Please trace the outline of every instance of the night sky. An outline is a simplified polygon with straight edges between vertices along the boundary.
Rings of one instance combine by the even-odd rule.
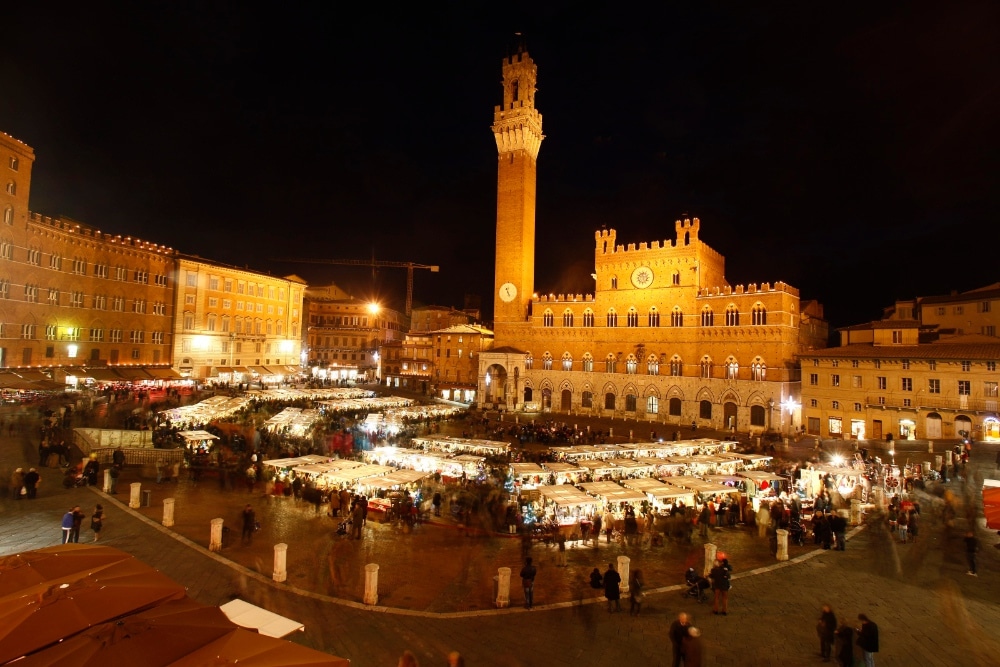
[[[1000,5],[996,3],[868,3],[856,5],[802,3],[772,12],[741,3],[705,1],[626,13],[620,3],[587,10],[580,2],[513,3],[507,12],[474,2],[388,4],[286,3],[261,11],[231,3],[120,3],[116,11],[77,3],[55,12],[48,3],[18,3],[5,9],[0,59],[0,128],[36,149],[30,208],[40,213],[70,217],[105,231],[136,236],[223,262],[322,283],[333,279],[360,297],[376,296],[402,307],[406,271],[383,268],[373,280],[371,269],[280,262],[285,257],[378,259],[441,265],[441,273],[415,272],[415,302],[462,307],[466,293],[480,294],[485,319],[492,315],[496,164],[491,112],[501,99],[500,63],[521,33],[540,70],[536,103],[545,120],[538,174],[536,291],[592,292],[594,230],[615,227],[620,244],[674,238],[673,221],[686,215],[702,218],[702,239],[726,256],[730,284],[784,280],[823,304],[833,327],[871,320],[896,299],[970,289],[998,281],[994,247],[1000,210]]]

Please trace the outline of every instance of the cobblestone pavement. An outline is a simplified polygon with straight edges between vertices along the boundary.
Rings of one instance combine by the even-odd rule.
[[[562,572],[549,564],[551,551],[541,551],[536,609],[528,611],[517,606],[519,591],[512,591],[513,608],[501,612],[489,608],[493,573],[499,562],[516,566],[521,559],[516,540],[466,538],[445,527],[422,527],[410,535],[395,535],[389,526],[372,525],[362,543],[339,542],[366,555],[344,570],[341,584],[326,564],[342,560],[328,518],[307,516],[308,508],[283,500],[268,504],[259,497],[252,500],[276,533],[259,533],[252,548],[232,546],[221,555],[207,552],[208,526],[203,517],[215,514],[233,522],[247,495],[224,496],[197,488],[154,488],[154,507],[138,512],[94,489],[62,489],[57,471],[44,471],[38,500],[0,500],[0,555],[58,544],[60,516],[74,503],[89,512],[97,501],[106,507],[106,527],[101,543],[128,551],[186,586],[197,601],[217,605],[237,596],[303,622],[307,628],[290,639],[352,660],[355,665],[394,665],[403,649],[412,650],[424,665],[444,664],[447,651],[460,650],[469,665],[666,665],[671,663],[667,627],[679,611],[688,611],[702,630],[706,665],[807,665],[820,662],[814,626],[822,603],[829,602],[841,620],[853,622],[863,612],[880,625],[882,647],[878,665],[994,665],[1000,648],[990,634],[1000,621],[997,537],[993,531],[978,530],[984,545],[978,578],[967,576],[962,539],[966,525],[961,507],[954,527],[945,527],[939,517],[939,500],[924,498],[924,521],[918,541],[904,545],[894,543],[878,525],[854,534],[845,552],[803,550],[787,564],[741,557],[761,548],[746,532],[721,530],[711,538],[733,552],[736,569],[728,616],[712,616],[708,607],[683,597],[667,576],[650,581],[651,591],[639,617],[606,613],[603,603],[574,581],[595,566],[603,568],[617,546],[570,551],[569,567]],[[403,606],[409,596],[411,609],[365,608],[361,603],[357,566],[371,554],[383,559],[380,583],[387,604]],[[0,438],[0,466],[6,478],[15,465],[28,465],[33,446],[25,432]],[[981,475],[994,476],[996,445],[977,446],[969,498],[976,499]],[[289,581],[281,585],[270,580],[272,542],[279,538],[289,544]],[[688,559],[691,553],[665,547],[662,553],[639,549],[635,559],[648,572],[655,571],[654,561],[670,561],[663,571],[674,572],[673,558]],[[158,505],[167,489],[179,499],[177,532],[160,527]],[[959,482],[948,484],[960,501],[965,494]],[[413,544],[408,550],[392,546],[405,540]],[[184,538],[190,518],[192,539]],[[457,613],[428,613],[453,608]],[[693,553],[701,554],[697,536]]]

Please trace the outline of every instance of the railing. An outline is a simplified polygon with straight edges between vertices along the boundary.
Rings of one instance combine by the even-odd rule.
[[[891,393],[886,395],[872,396],[865,396],[865,402],[868,407],[910,410],[938,410],[984,412],[997,412],[1000,407],[1000,398],[990,398],[980,399],[967,396],[951,397],[941,397],[924,394],[919,396]],[[910,400],[910,405],[903,404],[905,400]]]

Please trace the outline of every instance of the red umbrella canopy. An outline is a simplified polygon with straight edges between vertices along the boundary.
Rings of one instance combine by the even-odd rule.
[[[105,667],[117,665],[142,665],[146,667],[162,667],[231,632],[237,628],[218,607],[209,607],[186,597],[179,600],[168,601],[149,610],[111,622],[95,626],[59,643],[32,654],[17,662],[20,667]]]
[[[241,628],[170,664],[169,667],[223,667],[227,665],[238,665],[242,667],[349,667],[350,660],[317,651],[286,640],[268,637]]]
[[[35,585],[0,599],[0,664],[28,654],[94,626],[172,600],[184,598],[185,588],[133,557],[97,571],[64,578],[54,583]]]
[[[0,557],[0,598],[13,593],[18,593],[31,586],[77,578],[78,574],[94,572],[132,558],[130,554],[110,547],[81,544],[68,544],[59,546],[46,548],[20,554],[13,554]]]

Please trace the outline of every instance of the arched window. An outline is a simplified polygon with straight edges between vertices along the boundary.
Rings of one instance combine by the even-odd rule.
[[[543,327],[554,327],[554,315],[550,309],[546,309],[546,310],[543,314]]]
[[[12,195],[16,195],[16,183],[13,181],[9,181],[6,186],[6,190],[7,194]]]
[[[627,327],[639,327],[638,319],[639,320],[637,311],[632,307],[627,314]]]
[[[628,412],[635,412],[637,407],[637,397],[633,394],[628,394],[625,398],[625,410]]]
[[[674,307],[674,308],[671,314],[671,327],[683,327],[683,313],[679,307]]]
[[[574,315],[571,309],[566,309],[563,314],[563,327],[573,327],[574,323]]]
[[[8,206],[4,209],[3,216],[3,222],[8,225],[12,225],[14,216],[13,211],[13,207]]]
[[[703,308],[701,315],[701,325],[707,327],[714,326],[714,313],[710,307],[707,306]]]
[[[681,276],[679,270],[675,270],[672,275],[672,284],[676,286],[681,284],[680,283]]]
[[[636,374],[638,362],[634,355],[630,353],[626,360],[626,373],[631,375],[632,374]]]
[[[763,305],[758,303],[752,308],[752,325],[766,325],[767,321],[767,313],[766,309]]]
[[[588,308],[584,311],[583,316],[583,327],[594,327],[594,314],[592,310]]]
[[[614,355],[609,353],[606,358],[606,372],[611,373],[616,373],[616,359]]]
[[[206,318],[206,329],[209,331],[216,331],[216,320],[217,316],[213,313],[209,313]]]
[[[548,352],[543,353],[543,370],[551,370],[553,361],[552,355]]]
[[[605,393],[605,410],[615,410],[615,396],[612,392]]]
[[[584,391],[581,395],[581,407],[589,409],[593,407],[593,396],[592,392],[588,391]]]
[[[726,375],[726,379],[733,380],[738,379],[739,375],[739,364],[735,359],[731,358],[726,362],[725,369]]]
[[[649,311],[648,316],[648,326],[652,328],[660,326],[660,315],[656,308],[652,307]]]
[[[754,381],[764,381],[766,378],[766,365],[758,356],[751,365],[751,376]]]
[[[562,370],[567,371],[571,371],[573,362],[571,355],[567,352],[564,352],[562,356]]]
[[[283,323],[284,322],[279,320],[276,324],[276,335],[281,336],[282,336],[284,331]],[[375,347],[374,345],[371,347]]]
[[[659,400],[657,396],[653,395],[647,397],[646,404],[646,410],[647,414],[653,415],[658,414],[658,408]]]
[[[713,365],[711,359],[707,356],[702,359],[700,366],[701,368],[701,377],[706,379],[712,377],[712,369]]]
[[[754,405],[750,407],[750,422],[751,426],[759,426],[761,427],[766,426],[766,415],[765,408],[760,405]]]
[[[607,314],[607,327],[611,328],[612,327],[617,327],[617,314],[614,309],[610,309]]]
[[[726,326],[739,326],[739,312],[735,305],[731,305],[727,307],[725,316],[726,320]]]
[[[647,374],[652,375],[659,375],[659,358],[655,355],[650,355],[647,360]]]
[[[707,400],[702,400],[699,404],[699,417],[703,419],[712,419],[712,405],[711,401]]]
[[[584,354],[582,363],[584,372],[593,372],[593,357],[589,352]]]
[[[682,402],[680,398],[676,397],[671,397],[668,402],[668,412],[670,416],[680,416],[682,413]]]
[[[683,362],[679,356],[676,355],[671,358],[670,364],[670,375],[673,377],[681,377],[683,374]]]
[[[531,370],[533,366],[533,358],[530,353],[525,359],[524,364],[526,370]]]

